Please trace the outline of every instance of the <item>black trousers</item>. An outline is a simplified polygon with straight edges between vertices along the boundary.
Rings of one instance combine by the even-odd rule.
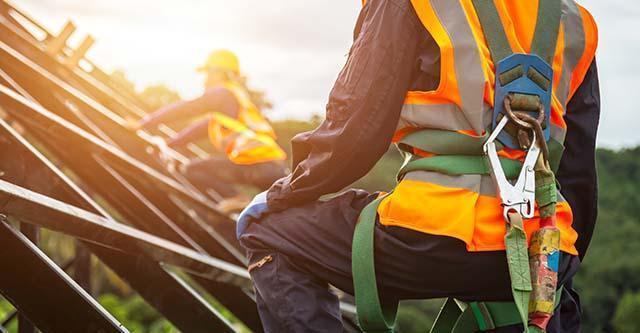
[[[196,159],[187,164],[183,172],[185,176],[193,185],[202,190],[209,188],[214,190],[224,197],[232,197],[239,194],[234,185],[246,185],[255,187],[261,191],[268,189],[275,181],[287,175],[287,170],[284,162],[276,161],[259,163],[247,165],[239,165],[232,162],[225,156],[213,156],[205,159]]]
[[[378,195],[352,189],[328,201],[318,201],[284,211],[268,214],[258,223],[251,224],[240,238],[241,243],[246,249],[251,264],[270,255],[272,259],[250,271],[257,294],[258,307],[266,332],[342,332],[342,325],[337,296],[329,290],[329,284],[353,295],[351,260],[351,249],[354,227],[361,210]],[[387,300],[440,298],[449,296],[469,300],[512,300],[505,251],[483,252],[467,252],[464,242],[454,238],[430,235],[398,227],[386,227],[378,224],[375,233],[375,254],[376,272],[381,298]],[[578,269],[579,261],[577,257],[562,253],[560,265],[560,283],[565,285],[562,302],[549,326],[549,332],[579,332],[580,309],[577,294],[571,288],[571,279]],[[500,330],[506,332],[522,332],[522,328],[513,327]]]

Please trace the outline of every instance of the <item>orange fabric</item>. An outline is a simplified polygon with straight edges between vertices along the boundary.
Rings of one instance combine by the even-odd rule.
[[[537,16],[533,14],[537,13],[539,4],[539,0],[530,0],[526,1],[509,1],[503,2],[504,8],[508,13],[510,17],[517,17],[519,20],[519,24],[514,27],[515,36],[521,45],[524,52],[530,52],[536,25]]]
[[[227,89],[233,93],[239,103],[238,118],[234,119],[222,114],[214,112],[209,123],[209,139],[214,147],[225,152],[230,161],[236,164],[248,165],[272,161],[286,160],[286,154],[275,141],[275,133],[272,127],[250,100],[245,90],[234,84],[226,84]]]
[[[383,200],[378,210],[382,224],[403,227],[431,234],[455,237],[465,242],[469,251],[491,251],[504,249],[505,223],[502,216],[502,208],[497,197],[482,195],[468,189],[448,187],[437,184],[413,180],[402,180],[390,196]],[[449,32],[428,0],[411,0],[419,18],[440,48],[441,61],[439,86],[433,91],[408,91],[404,104],[419,105],[442,105],[453,104],[461,108],[460,90],[455,69],[455,53]],[[536,24],[539,0],[521,1],[494,0],[508,40],[515,53],[526,53],[530,51]],[[484,102],[492,108],[494,103],[495,67],[478,17],[471,0],[460,0],[461,5],[478,48],[484,77]],[[569,100],[582,81],[593,59],[597,43],[597,28],[590,14],[584,8],[579,7],[584,27],[586,43],[585,50],[571,76]],[[578,235],[572,227],[572,212],[567,202],[557,204],[557,221],[561,234],[561,250],[577,255],[574,245]],[[558,87],[561,77],[565,51],[564,28],[561,24],[552,67],[554,74],[554,90]],[[563,117],[565,107],[553,91],[550,123],[566,130],[566,124]],[[506,158],[522,160],[526,154],[521,150],[504,149],[498,154]],[[525,227],[528,237],[540,227],[537,213],[533,219],[525,221]],[[421,128],[404,127],[396,132],[394,143],[406,135]],[[415,155],[427,157],[434,154],[414,149]],[[457,132],[468,135],[477,135],[474,130],[467,129]],[[436,108],[425,112],[439,112]]]
[[[491,251],[504,249],[504,237],[506,230],[499,198],[481,195],[467,189],[448,187],[430,183],[412,180],[402,180],[391,194],[382,201],[379,207],[380,223],[387,226],[397,226],[435,235],[451,236],[466,242],[468,251]],[[557,203],[557,224],[562,236],[561,245],[561,250],[573,254],[578,254],[574,244],[577,238],[577,232],[571,227],[572,221],[572,212],[567,202]],[[525,230],[529,239],[532,233],[539,228],[539,216],[537,208],[533,219],[525,220]]]

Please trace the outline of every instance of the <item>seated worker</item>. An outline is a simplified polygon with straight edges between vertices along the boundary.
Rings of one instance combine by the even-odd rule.
[[[240,74],[238,58],[231,52],[226,50],[218,50],[211,53],[205,65],[198,69],[206,74],[205,91],[203,95],[193,100],[179,102],[162,108],[144,117],[139,124],[139,128],[149,128],[164,123],[207,116],[189,126],[170,139],[167,143],[169,147],[176,148],[208,136],[214,148],[225,155],[217,154],[205,159],[195,159],[180,168],[187,179],[200,189],[211,188],[226,198],[235,198],[239,205],[246,202],[234,187],[234,184],[249,185],[264,191],[276,180],[286,175],[286,167],[284,161],[287,154],[276,144],[274,130],[255,104],[251,100],[248,92],[238,80]]]
[[[343,332],[339,302],[329,285],[354,294],[360,327],[366,332],[392,333],[398,300],[450,297],[433,332],[579,332],[581,310],[578,296],[571,283],[588,246],[596,220],[597,200],[595,145],[600,105],[596,63],[597,27],[591,15],[573,0],[518,1],[514,0],[366,0],[357,22],[353,47],[328,99],[326,118],[315,130],[297,135],[292,142],[293,172],[254,199],[238,218],[237,233],[246,250],[258,308],[265,332]],[[388,195],[351,189],[325,200],[320,197],[340,190],[366,174],[394,142],[406,157],[405,164],[397,175],[398,185]]]

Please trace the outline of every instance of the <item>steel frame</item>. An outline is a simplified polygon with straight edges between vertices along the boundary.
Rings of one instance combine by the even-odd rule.
[[[201,192],[163,164],[147,132],[133,133],[125,127],[124,117],[139,117],[145,114],[146,106],[137,97],[122,89],[94,64],[83,57],[92,42],[90,38],[77,50],[73,50],[65,44],[75,28],[69,24],[60,36],[55,36],[35,20],[5,0],[0,0],[0,153],[10,158],[0,160],[0,213],[24,222],[75,237],[80,243],[76,257],[79,273],[75,277],[82,287],[57,266],[24,234],[5,222],[0,222],[0,267],[20,267],[0,276],[0,292],[42,332],[122,332],[127,331],[91,297],[88,279],[88,253],[94,255],[123,279],[162,315],[184,332],[233,332],[234,326],[174,271],[183,271],[253,332],[263,331],[255,306],[245,258],[234,236],[234,220],[216,209],[217,194]],[[353,305],[342,304],[346,331],[355,331]],[[206,154],[196,146],[192,145],[186,150],[174,155],[181,160]],[[164,125],[160,135],[172,134],[172,130]],[[22,320],[20,331],[33,332]],[[26,261],[19,266],[17,260],[24,257]],[[36,282],[32,276],[43,277]]]

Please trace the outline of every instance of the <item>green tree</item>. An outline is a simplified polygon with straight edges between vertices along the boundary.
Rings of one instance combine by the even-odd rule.
[[[613,326],[618,333],[631,333],[636,332],[640,329],[640,325],[638,322],[638,313],[640,313],[640,293],[636,293],[626,292],[618,304],[613,319]]]

